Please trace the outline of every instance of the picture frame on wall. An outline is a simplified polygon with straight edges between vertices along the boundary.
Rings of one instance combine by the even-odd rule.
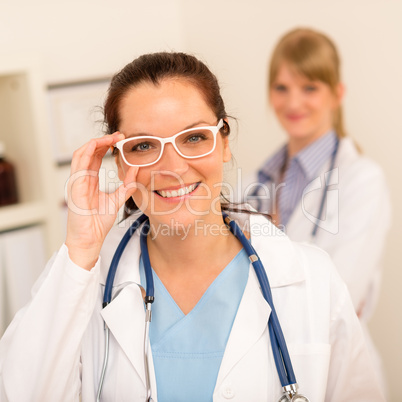
[[[70,164],[72,158],[73,152],[94,137],[99,137],[104,134],[103,115],[103,104],[106,96],[110,81],[109,77],[73,82],[54,84],[49,85],[47,93],[48,102],[50,131],[54,158],[58,165]]]

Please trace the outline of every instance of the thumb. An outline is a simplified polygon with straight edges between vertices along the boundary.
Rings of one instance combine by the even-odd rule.
[[[135,192],[138,188],[138,184],[136,182],[136,178],[138,171],[139,167],[130,167],[127,171],[124,179],[124,183],[118,187],[116,191],[115,190],[115,195],[117,198],[118,209],[120,209],[123,205]]]

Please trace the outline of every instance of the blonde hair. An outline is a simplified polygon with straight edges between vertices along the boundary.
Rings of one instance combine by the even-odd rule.
[[[269,88],[272,87],[283,61],[300,74],[311,80],[318,80],[328,85],[335,95],[337,86],[340,82],[340,58],[335,45],[326,35],[311,29],[303,28],[298,28],[289,32],[282,37],[276,46],[271,57],[269,69]],[[346,133],[344,128],[342,110],[340,105],[334,115],[334,128],[339,138],[345,137]]]

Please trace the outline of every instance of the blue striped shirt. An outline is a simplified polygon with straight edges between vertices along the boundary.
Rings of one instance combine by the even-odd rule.
[[[258,181],[263,184],[274,183],[280,215],[280,222],[282,226],[287,224],[294,210],[300,201],[304,190],[308,184],[318,176],[320,170],[323,166],[331,157],[336,145],[337,139],[335,132],[332,130],[308,146],[304,148],[289,160],[288,157],[287,145],[284,146],[268,160],[258,172]],[[272,205],[273,200],[271,199],[270,207],[260,206],[260,210],[270,213],[276,213]]]

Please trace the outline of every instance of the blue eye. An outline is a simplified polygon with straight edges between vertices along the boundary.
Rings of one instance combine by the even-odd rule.
[[[131,147],[130,152],[145,152],[151,149],[151,144],[150,144],[146,142],[144,142],[136,144]]]
[[[198,142],[202,140],[202,136],[200,135],[192,135],[192,136],[188,138],[188,142],[194,143]]]
[[[284,85],[280,84],[276,85],[274,85],[273,88],[275,91],[281,92],[285,92],[287,89],[288,88]]]
[[[304,87],[304,91],[309,92],[313,92],[317,90],[317,87],[314,85],[307,85]]]
[[[144,151],[148,149],[149,149],[149,144],[143,143],[145,144],[142,144],[138,145],[138,149]]]
[[[201,133],[198,133],[194,134],[194,133],[190,135],[183,141],[192,144],[196,144],[201,142],[206,139],[206,137],[205,135]]]

